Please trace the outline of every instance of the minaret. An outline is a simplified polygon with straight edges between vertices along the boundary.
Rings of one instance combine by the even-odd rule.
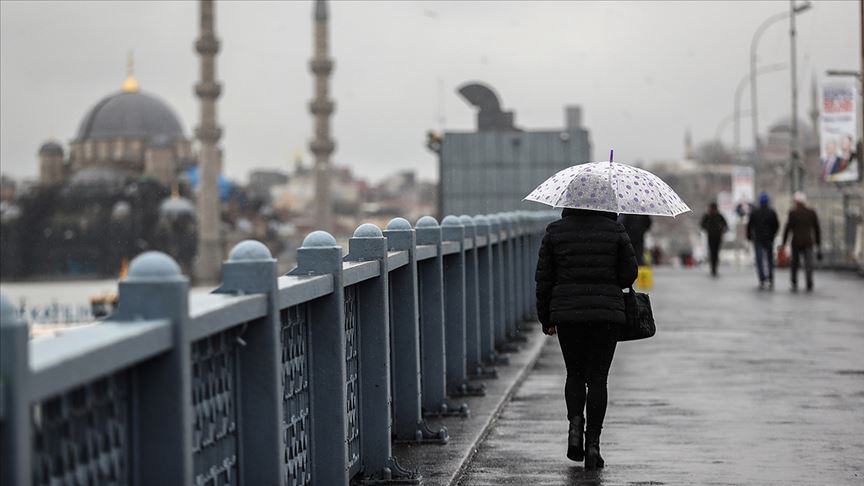
[[[688,127],[685,132],[684,141],[684,156],[685,160],[693,160],[694,155],[692,141],[692,137],[691,132]]]
[[[330,118],[334,110],[334,103],[329,98],[329,83],[334,63],[328,56],[328,13],[326,0],[316,0],[314,7],[314,56],[310,62],[310,69],[314,76],[314,98],[310,104],[310,112],[313,116],[314,130],[314,138],[310,144],[310,150],[315,158],[316,194],[316,224],[324,230],[333,232],[333,207],[330,189],[331,169],[330,157],[335,148],[335,143],[330,137]]]
[[[218,181],[221,170],[221,151],[217,145],[222,133],[221,129],[217,124],[216,101],[221,92],[221,86],[215,79],[216,62],[215,57],[219,50],[219,42],[214,33],[214,0],[200,0],[200,34],[195,44],[195,48],[201,59],[201,80],[195,87],[195,91],[200,101],[200,123],[194,132],[199,142],[198,167],[197,219],[198,245],[194,276],[197,283],[214,283],[219,281],[221,261],[224,257],[220,232],[220,204],[218,190]]]

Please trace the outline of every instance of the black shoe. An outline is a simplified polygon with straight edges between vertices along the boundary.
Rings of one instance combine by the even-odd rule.
[[[605,462],[600,454],[599,434],[593,434],[590,436],[586,436],[585,455],[585,459],[584,468],[587,470],[595,470],[599,468],[603,468],[605,466]]]
[[[808,293],[813,292],[814,288],[813,284],[812,282],[808,282],[806,286],[806,290]]]
[[[585,422],[583,417],[579,416],[570,420],[568,439],[567,457],[574,461],[581,462],[584,458],[583,435]]]
[[[790,289],[792,293],[797,293],[798,291],[797,283],[793,283]]]

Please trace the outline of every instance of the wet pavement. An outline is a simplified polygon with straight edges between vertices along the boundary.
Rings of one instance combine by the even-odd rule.
[[[564,369],[557,338],[548,338],[535,365],[515,391],[457,482],[464,485],[694,485],[737,484],[864,485],[864,280],[850,274],[816,272],[816,292],[792,294],[788,288],[788,274],[780,271],[775,292],[757,291],[753,270],[722,268],[720,278],[712,279],[699,270],[655,270],[655,287],[650,292],[658,328],[657,335],[649,340],[619,344],[609,377],[609,407],[600,446],[607,466],[599,472],[588,471],[565,457],[567,423],[563,397]]]

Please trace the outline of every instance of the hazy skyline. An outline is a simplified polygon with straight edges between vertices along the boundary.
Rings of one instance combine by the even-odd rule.
[[[583,105],[585,126],[591,131],[594,158],[603,158],[611,145],[620,161],[672,159],[682,156],[684,131],[689,127],[696,143],[713,138],[720,121],[732,112],[735,86],[748,71],[750,38],[758,25],[771,14],[788,10],[788,2],[621,3],[603,2],[331,2],[331,51],[336,63],[332,86],[336,109],[333,119],[336,163],[351,166],[359,176],[377,179],[398,169],[415,169],[424,178],[436,178],[435,157],[424,147],[425,130],[440,128],[440,114],[447,130],[474,130],[474,111],[454,93],[459,84],[477,79],[497,90],[505,109],[515,111],[517,125],[526,129],[563,127],[565,104]],[[55,137],[65,144],[76,135],[81,118],[103,97],[118,90],[125,76],[127,50],[135,53],[137,77],[144,91],[157,95],[174,108],[189,138],[200,117],[192,86],[198,81],[198,59],[191,45],[197,35],[197,2],[4,2],[0,2],[0,157],[2,172],[17,177],[34,177],[38,170],[36,151],[45,140]],[[217,33],[222,43],[216,73],[224,88],[219,103],[219,121],[223,128],[224,170],[230,178],[243,180],[252,168],[293,168],[293,152],[306,150],[313,126],[307,107],[313,91],[308,61],[312,53],[312,4],[308,2],[218,2],[216,11]],[[798,18],[799,115],[805,117],[810,108],[810,78],[830,68],[860,69],[858,3],[818,2]],[[761,130],[789,112],[789,74],[786,70],[759,77]],[[789,63],[788,23],[783,21],[766,30],[759,47],[760,64]],[[741,124],[742,146],[752,145],[749,119]],[[724,133],[725,142],[732,143],[731,124]],[[741,109],[749,109],[749,96],[744,97]]]

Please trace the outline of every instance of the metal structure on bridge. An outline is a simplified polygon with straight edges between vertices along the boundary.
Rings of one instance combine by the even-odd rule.
[[[127,279],[120,283],[118,312],[100,323],[52,338],[28,341],[28,328],[7,299],[0,298],[0,366],[0,479],[4,485],[97,484],[248,484],[319,485],[419,483],[422,472],[402,469],[390,449],[395,441],[446,443],[447,429],[429,430],[423,416],[468,412],[447,400],[483,392],[483,388],[468,383],[470,377],[489,376],[501,350],[518,337],[517,323],[534,316],[532,272],[545,225],[556,213],[522,212],[473,217],[422,218],[414,229],[404,218],[393,219],[384,231],[368,223],[356,229],[346,256],[331,235],[319,230],[308,235],[298,253],[298,266],[286,276],[277,275],[277,262],[262,243],[249,240],[237,244],[222,267],[222,284],[209,294],[189,295],[189,281],[170,257],[158,252],[143,253],[132,262]]]

